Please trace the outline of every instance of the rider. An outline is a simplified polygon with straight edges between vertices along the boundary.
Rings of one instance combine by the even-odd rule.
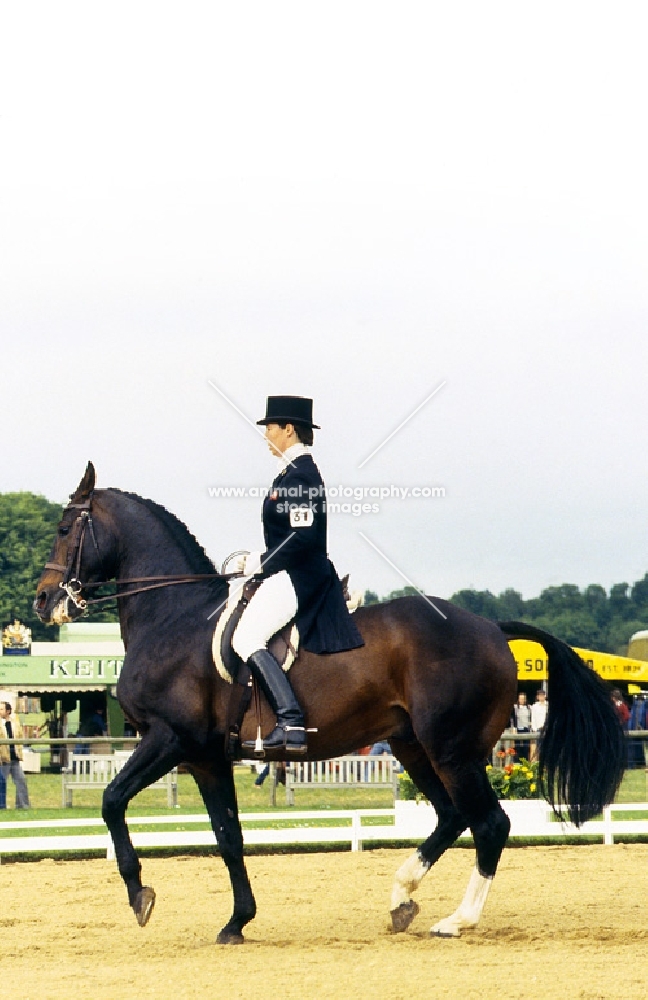
[[[286,675],[266,646],[271,637],[290,620],[295,617],[302,647],[312,653],[333,653],[360,647],[363,640],[346,606],[341,583],[327,553],[327,525],[325,488],[320,473],[310,453],[313,437],[312,400],[297,396],[271,396],[267,398],[266,415],[256,423],[266,426],[265,436],[271,451],[279,460],[279,471],[263,503],[262,516],[266,551],[241,557],[237,568],[247,576],[262,576],[262,581],[243,613],[232,638],[233,649],[250,667],[277,718],[275,730],[263,741],[264,750],[282,749],[291,754],[306,754],[307,741],[303,714]],[[254,744],[243,743],[244,749],[254,749]]]

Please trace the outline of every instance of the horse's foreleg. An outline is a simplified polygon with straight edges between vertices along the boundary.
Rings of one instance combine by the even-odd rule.
[[[141,865],[130,838],[125,815],[128,804],[135,795],[163,776],[181,760],[179,740],[167,725],[160,724],[149,730],[122,769],[106,789],[103,796],[102,815],[113,841],[118,867],[127,889],[129,902],[141,927],[146,925],[151,914],[155,900],[155,892],[149,887],[144,887],[141,882]]]
[[[240,944],[244,941],[242,929],[256,915],[256,904],[243,859],[243,838],[238,814],[232,764],[224,759],[206,761],[203,766],[194,765],[191,769],[204,801],[219,847],[221,855],[229,873],[234,900],[233,912],[231,918],[218,934],[217,944]]]
[[[460,937],[462,930],[475,927],[479,922],[492,882],[492,877],[483,876],[477,866],[472,872],[466,892],[460,905],[454,913],[438,922],[430,929],[430,936],[454,938]]]
[[[413,855],[396,871],[391,900],[392,929],[395,933],[406,930],[419,911],[418,904],[410,898],[430,868],[456,839],[466,826],[465,820],[459,814],[421,745],[417,743],[407,743],[392,739],[391,744],[393,752],[402,763],[417,786],[431,802],[437,814],[438,821],[435,830]]]
[[[502,809],[489,783],[483,766],[474,765],[453,778],[452,795],[455,802],[467,819],[473,835],[477,853],[476,864],[461,904],[454,913],[435,924],[430,931],[431,935],[445,937],[459,937],[464,929],[475,927],[480,920],[497,867],[510,830],[510,821]]]

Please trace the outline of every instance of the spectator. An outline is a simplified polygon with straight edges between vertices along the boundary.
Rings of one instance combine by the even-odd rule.
[[[518,699],[513,709],[513,727],[519,733],[527,733],[531,732],[531,711],[530,707],[527,703],[526,695],[523,691],[518,694]],[[515,746],[515,750],[518,757],[528,757],[530,750],[527,741],[516,741]]]
[[[0,745],[0,809],[6,809],[6,780],[2,769],[2,765],[10,762],[10,754],[8,745]],[[6,739],[7,735],[4,722],[0,719],[0,739]]]
[[[2,761],[1,768],[6,785],[10,774],[16,790],[15,809],[30,808],[28,791],[21,763],[23,756],[22,745],[12,745],[4,748],[10,752],[0,757]],[[23,735],[22,726],[18,717],[13,715],[10,703],[6,702],[0,702],[0,718],[3,722],[7,739],[21,739]],[[4,759],[8,756],[9,760]]]
[[[258,769],[259,765],[257,765],[257,777],[254,782],[254,786],[261,787],[268,776],[270,771],[270,766],[267,762],[259,771]]]
[[[546,699],[546,692],[541,688],[537,693],[535,702],[531,707],[531,728],[534,733],[542,733],[545,726],[548,708],[548,703]],[[535,761],[537,754],[537,741],[531,741],[529,751],[529,761]]]
[[[260,770],[254,783],[254,787],[261,787],[268,776],[270,772],[270,764],[268,763]],[[280,761],[276,765],[276,780],[275,784],[286,784],[286,780],[285,763]]]
[[[97,706],[91,715],[86,718],[80,725],[77,735],[79,737],[100,737],[107,735],[107,729],[103,714],[103,710],[101,706]],[[91,752],[91,744],[79,743],[75,745],[74,753],[87,754]]]
[[[617,687],[611,691],[611,698],[622,726],[624,730],[627,730],[630,717],[630,711],[623,698],[622,693]]]
[[[392,756],[393,752],[388,741],[382,740],[384,741],[378,741],[372,745],[368,756],[377,756],[387,754]],[[395,769],[398,773],[402,773],[404,769],[401,764],[396,764]]]

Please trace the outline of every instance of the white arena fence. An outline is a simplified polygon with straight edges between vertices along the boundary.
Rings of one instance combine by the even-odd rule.
[[[393,809],[318,810],[240,814],[246,845],[346,844],[353,850],[361,850],[364,841],[419,842],[429,836],[436,825],[436,814],[429,803],[395,800]],[[556,822],[549,806],[543,800],[518,800],[501,802],[512,821],[511,836],[529,838],[577,837],[584,836],[601,838],[605,844],[613,844],[615,836],[630,835],[648,836],[648,802],[612,805],[605,809],[602,819],[586,823],[579,829],[568,823]],[[0,822],[0,857],[35,852],[45,855],[62,852],[99,851],[112,858],[112,844],[101,819],[63,819],[57,820]],[[299,788],[390,787],[397,796],[398,765],[394,757],[354,755],[321,762],[288,765],[286,787],[287,802],[294,802],[294,791]],[[177,827],[207,827],[207,814],[128,818],[135,847],[152,848],[217,847],[211,829],[167,829],[170,825]],[[68,780],[76,787],[104,787],[129,756],[129,751],[118,751],[110,755],[93,754],[78,756],[77,766],[62,774],[64,804],[67,800]],[[161,791],[166,789],[170,804],[176,804],[177,777],[172,773],[159,781]],[[104,745],[93,748],[110,750],[110,738],[94,738],[83,742]],[[505,732],[500,746],[523,735]],[[648,745],[648,731],[630,734]],[[646,815],[642,819],[622,817],[629,812]],[[30,743],[63,744],[64,740],[36,741]],[[75,828],[86,831],[98,828],[97,833],[74,834]],[[136,827],[145,825],[155,829],[139,832]],[[524,734],[531,741],[535,734]]]
[[[240,814],[246,846],[261,845],[343,844],[358,852],[366,842],[419,842],[429,836],[436,824],[436,813],[429,803],[396,802],[394,809],[296,811]],[[591,821],[578,828],[571,824],[553,821],[550,806],[538,800],[502,801],[502,806],[511,818],[513,838],[596,837],[611,845],[619,835],[648,835],[648,803],[610,805],[606,808],[601,820]],[[105,852],[107,859],[114,859],[113,846],[102,819],[72,819],[68,820],[17,821],[0,823],[0,858],[18,854],[35,853],[46,856],[67,852]],[[205,813],[154,817],[129,817],[128,822],[135,848],[168,848],[181,850],[188,847],[216,848],[215,836],[210,829],[183,829],[165,830],[169,825],[187,827],[205,825],[208,821]],[[644,812],[645,819],[616,819],[617,814]],[[74,828],[102,830],[96,833],[74,834]],[[137,826],[153,826],[155,830],[137,832]],[[382,820],[379,825],[364,823],[366,819]],[[35,833],[47,829],[57,831],[51,834]],[[7,836],[9,830],[20,835]],[[325,820],[337,825],[322,825]],[[461,840],[470,844],[470,836]]]

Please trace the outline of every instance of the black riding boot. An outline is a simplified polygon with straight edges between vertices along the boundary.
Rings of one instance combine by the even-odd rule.
[[[263,740],[263,751],[284,750],[290,755],[294,754],[303,755],[307,750],[307,741],[303,715],[286,675],[268,649],[260,649],[251,655],[247,662],[277,718],[276,727],[270,735]],[[255,742],[247,741],[242,744],[244,749],[260,755]]]

